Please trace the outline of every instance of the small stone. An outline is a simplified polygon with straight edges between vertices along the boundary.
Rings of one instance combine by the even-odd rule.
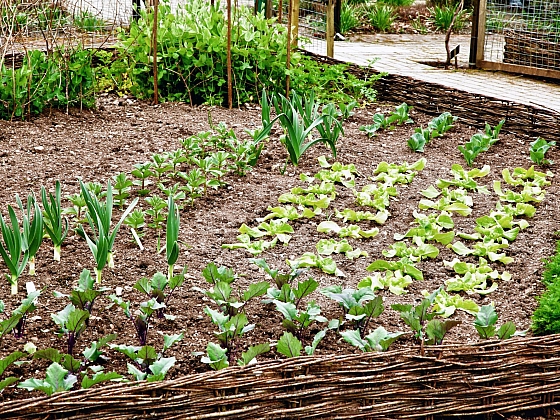
[[[34,149],[35,151],[40,152],[44,151],[45,150],[44,146],[35,146]]]

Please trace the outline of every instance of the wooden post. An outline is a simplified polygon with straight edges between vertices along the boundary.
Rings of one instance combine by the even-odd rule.
[[[334,56],[334,39],[335,33],[334,4],[334,0],[328,0],[326,12],[326,34],[327,52],[327,56],[333,58]]]
[[[282,24],[283,12],[283,2],[282,0],[278,0],[278,23],[281,24]]]
[[[298,47],[298,38],[299,32],[298,34],[299,20],[299,12],[300,0],[291,0],[291,24],[289,27],[292,33],[291,36],[291,42],[293,47],[296,48]]]
[[[265,0],[265,16],[267,19],[271,19],[272,17],[272,0]]]
[[[232,21],[232,14],[231,16],[232,3],[231,5],[232,0],[227,0],[227,77],[228,99],[228,108],[232,109],[233,100],[232,81],[232,73],[231,50],[231,43]]]
[[[291,50],[292,46],[291,37],[292,32],[291,28],[292,20],[292,10],[293,0],[288,0],[288,15],[287,19],[288,19],[287,25],[288,29],[287,34],[287,42],[286,69],[290,71],[291,55]],[[289,97],[290,85],[290,77],[288,73],[286,76],[286,90],[285,95],[287,99]]]
[[[487,0],[479,0],[479,5],[478,28],[477,45],[476,60],[476,64],[478,68],[480,62],[484,60],[485,33],[486,25],[486,20]]]
[[[154,91],[153,100],[154,104],[158,104],[159,100],[158,87],[158,60],[157,56],[158,46],[157,38],[158,28],[158,10],[159,0],[153,0],[153,16],[152,39],[153,65]]]

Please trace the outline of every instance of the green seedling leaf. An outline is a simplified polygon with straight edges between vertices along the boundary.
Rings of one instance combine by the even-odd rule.
[[[496,329],[495,325],[498,319],[498,316],[493,305],[484,305],[480,307],[479,313],[477,313],[474,325],[481,338],[486,339],[493,337],[496,333]]]
[[[108,381],[112,381],[119,380],[123,378],[123,376],[115,372],[96,372],[91,378],[86,375],[82,378],[81,387],[83,389],[88,389],[95,385]]]
[[[254,346],[249,347],[247,351],[242,353],[241,358],[237,361],[238,365],[242,366],[246,366],[253,363],[256,363],[256,357],[262,354],[266,353],[270,351],[270,345],[267,343],[262,343]]]
[[[173,367],[176,362],[176,357],[162,357],[157,360],[151,364],[150,363],[149,370],[153,373],[147,375],[147,381],[150,382],[161,381],[165,379],[165,376],[170,368]]]
[[[303,347],[301,342],[289,332],[284,332],[282,336],[279,340],[276,348],[278,352],[288,358],[295,357],[299,357],[301,353],[302,347]]]
[[[325,337],[327,330],[320,330],[320,331],[316,333],[312,342],[311,346],[305,346],[305,353],[310,356],[313,355],[317,347],[321,340]]]

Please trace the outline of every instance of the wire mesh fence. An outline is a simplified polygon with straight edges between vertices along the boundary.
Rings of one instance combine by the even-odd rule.
[[[560,70],[560,0],[547,1],[543,0],[488,0],[486,6],[486,28],[484,54],[484,61],[526,66],[543,69]]]

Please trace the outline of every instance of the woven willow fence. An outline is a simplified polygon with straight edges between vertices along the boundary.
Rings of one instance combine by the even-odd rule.
[[[37,419],[58,418],[87,419],[161,418],[170,419],[269,419],[292,418],[304,419],[321,418],[353,419],[360,418],[383,419],[430,418],[446,416],[462,416],[469,419],[479,415],[490,419],[493,412],[504,415],[533,409],[551,416],[560,402],[560,334],[538,338],[512,339],[503,342],[495,341],[472,345],[449,345],[428,347],[424,357],[419,356],[419,349],[398,350],[382,353],[320,357],[303,357],[192,375],[161,383],[118,384],[94,389],[56,394],[50,397],[6,402],[0,407],[0,418]]]
[[[495,125],[505,118],[506,122],[502,131],[529,137],[536,137],[540,136],[547,139],[554,139],[560,137],[560,111],[513,102],[485,95],[468,92],[438,84],[414,79],[410,77],[390,74],[377,82],[375,86],[378,91],[378,100],[396,103],[405,102],[419,110],[434,115],[447,111],[459,117],[462,122],[484,126],[485,122]],[[349,65],[348,71],[360,77],[364,77],[372,72],[355,65]],[[319,61],[336,64],[341,61],[308,52],[304,52]]]

